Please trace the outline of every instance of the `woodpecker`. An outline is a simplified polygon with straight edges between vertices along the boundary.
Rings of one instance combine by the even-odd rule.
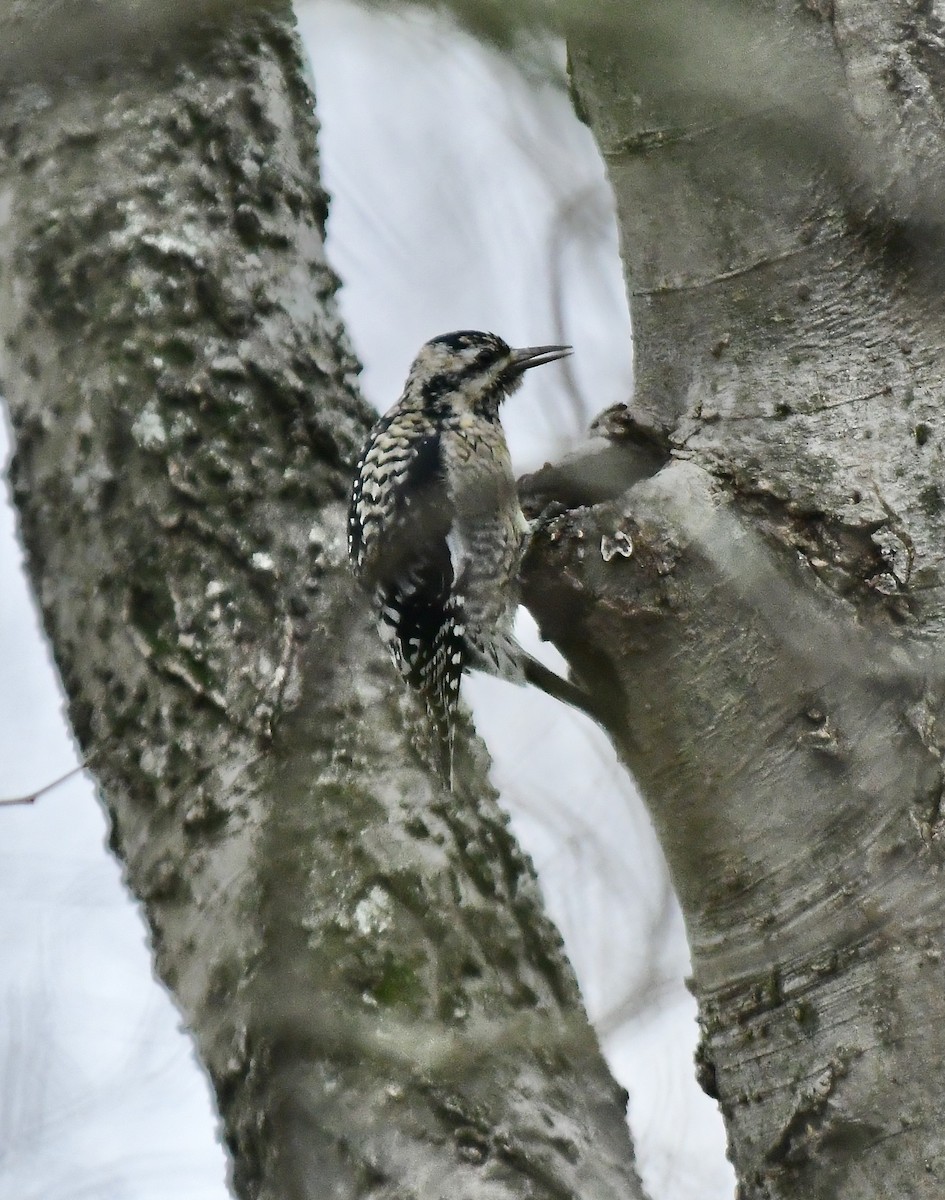
[[[439,766],[451,783],[456,710],[462,673],[475,668],[520,683],[531,680],[572,703],[581,692],[530,657],[513,638],[513,623],[519,600],[517,578],[530,530],[518,500],[508,448],[499,417],[500,404],[521,384],[525,371],[571,354],[569,346],[551,345],[514,349],[493,333],[460,331],[437,336],[422,347],[411,366],[401,399],[374,425],[358,460],[349,511],[348,550],[354,573],[374,597],[380,633],[406,682],[422,696],[437,741]]]

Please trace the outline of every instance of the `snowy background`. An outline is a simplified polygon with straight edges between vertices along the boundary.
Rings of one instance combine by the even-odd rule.
[[[455,328],[489,328],[516,345],[564,341],[575,345],[574,359],[533,375],[504,411],[515,466],[527,471],[573,446],[595,412],[630,395],[630,339],[609,190],[590,134],[574,117],[561,80],[537,82],[438,18],[370,14],[334,0],[300,1],[298,16],[317,86],[323,175],[332,197],[329,254],[344,283],[341,305],[364,370],[364,393],[381,410],[396,400],[410,360],[424,339]],[[0,809],[0,1200],[226,1200],[225,1170],[207,1086],[172,1002],[151,974],[143,921],[121,886],[120,869],[105,848],[105,823],[88,780],[79,776],[27,809]],[[694,1005],[682,985],[688,962],[682,925],[645,812],[602,735],[591,723],[538,694],[475,678],[466,691],[495,760],[494,778],[538,867],[550,910],[560,926],[612,1068],[631,1093],[630,1113],[642,1174],[654,1200],[729,1200],[734,1190],[719,1115],[693,1082]],[[57,681],[26,586],[9,497],[4,493],[0,526],[0,795],[17,795],[56,777],[75,763]],[[8,431],[0,425],[0,457],[9,455]]]

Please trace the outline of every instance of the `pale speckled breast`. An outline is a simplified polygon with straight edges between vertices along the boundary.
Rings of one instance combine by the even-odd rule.
[[[468,639],[475,642],[502,637],[510,632],[518,599],[514,581],[517,576],[528,527],[519,505],[509,453],[501,425],[465,415],[454,427],[442,447],[448,493],[455,508],[455,527],[449,543],[458,590],[463,597]]]

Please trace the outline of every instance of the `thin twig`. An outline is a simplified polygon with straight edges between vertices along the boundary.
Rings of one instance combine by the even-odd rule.
[[[34,803],[37,799],[84,770],[88,764],[88,760],[83,760],[80,764],[61,776],[33,792],[17,797],[0,798],[0,806],[27,805]]]

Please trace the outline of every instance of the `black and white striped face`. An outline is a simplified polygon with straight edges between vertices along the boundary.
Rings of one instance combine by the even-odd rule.
[[[420,398],[424,408],[434,412],[448,404],[455,411],[467,411],[483,416],[496,417],[501,401],[519,385],[525,370],[570,354],[570,346],[546,346],[514,349],[495,334],[477,331],[458,331],[436,337],[422,346],[410,370],[404,395]]]

